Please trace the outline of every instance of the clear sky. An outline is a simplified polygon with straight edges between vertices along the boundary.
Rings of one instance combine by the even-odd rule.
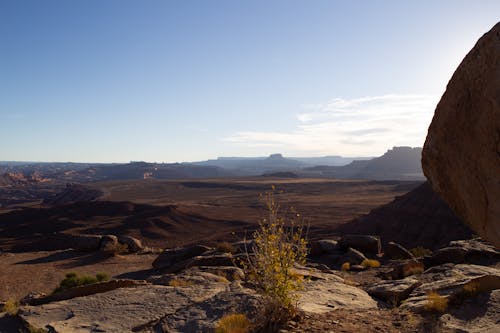
[[[395,145],[422,146],[435,106],[455,68],[481,35],[490,29],[500,18],[500,1],[459,0],[439,1],[296,1],[190,0],[168,1],[106,1],[102,0],[46,1],[0,0],[0,160],[118,162],[137,160],[164,162],[201,160],[221,156],[261,156],[279,152],[287,156],[319,156],[323,155],[368,156],[379,155]]]

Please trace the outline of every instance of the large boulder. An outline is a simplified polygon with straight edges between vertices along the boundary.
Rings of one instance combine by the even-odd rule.
[[[423,170],[435,191],[447,202],[454,212],[478,234],[493,243],[496,247],[500,247],[500,70],[500,23],[498,23],[481,38],[466,56],[453,75],[435,111],[434,117],[429,128],[422,155]]]
[[[119,243],[127,245],[129,253],[135,253],[140,251],[144,248],[141,241],[139,239],[129,236],[125,235],[122,235],[118,236],[118,241]]]
[[[376,236],[366,235],[345,235],[340,239],[338,243],[339,247],[346,249],[350,247],[359,250],[364,252],[362,253],[380,254],[381,248],[380,238]]]
[[[156,258],[152,264],[153,268],[158,269],[164,269],[169,268],[172,266],[179,266],[179,270],[180,269],[184,268],[188,261],[192,258],[200,255],[212,249],[202,245],[197,245],[189,247],[172,249],[167,249],[163,252]]]

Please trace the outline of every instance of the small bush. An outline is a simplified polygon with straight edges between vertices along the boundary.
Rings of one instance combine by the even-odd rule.
[[[419,258],[429,255],[432,255],[432,251],[429,249],[420,246],[410,249],[409,251],[414,257]]]
[[[182,279],[173,279],[168,282],[169,286],[176,287],[185,287],[192,286],[193,284],[193,282],[188,280]]]
[[[222,253],[230,253],[234,254],[236,251],[236,250],[233,246],[233,245],[227,242],[221,242],[216,245],[216,251]]]
[[[380,263],[378,260],[370,259],[365,259],[361,264],[363,267],[368,268],[376,268],[380,267],[381,264]]]
[[[448,299],[434,291],[427,293],[427,297],[425,305],[425,309],[428,311],[433,312],[437,312],[442,313],[446,311],[448,304]]]
[[[11,316],[15,316],[16,315],[18,311],[19,303],[16,301],[12,299],[8,299],[3,306],[1,311],[6,313]]]
[[[97,273],[95,277],[90,276],[86,275],[80,276],[73,272],[71,272],[66,274],[64,279],[60,282],[59,286],[55,289],[53,293],[61,292],[68,289],[85,285],[93,284],[99,282],[103,282],[109,280],[109,276],[104,273]]]
[[[417,274],[419,274],[423,273],[424,269],[423,265],[420,263],[416,261],[412,261],[405,264],[402,269],[403,276],[406,277]]]
[[[245,333],[249,332],[251,324],[247,317],[243,314],[231,314],[222,317],[218,322],[214,332],[219,333]]]
[[[99,282],[104,282],[109,280],[110,278],[108,274],[101,272],[100,272],[96,274],[96,278],[98,281]]]
[[[350,263],[348,262],[344,262],[341,267],[341,270],[344,271],[349,271],[350,269]]]
[[[271,191],[261,197],[267,206],[270,218],[262,220],[259,225],[259,229],[254,232],[253,256],[249,255],[247,250],[247,263],[243,263],[245,269],[248,273],[247,276],[253,277],[257,288],[271,303],[280,305],[283,311],[293,312],[295,302],[299,299],[296,292],[302,288],[303,279],[292,273],[293,264],[305,264],[307,252],[307,243],[303,235],[303,227],[295,225],[295,219],[301,216],[296,213],[286,219],[280,215],[280,208],[274,197],[274,185]]]

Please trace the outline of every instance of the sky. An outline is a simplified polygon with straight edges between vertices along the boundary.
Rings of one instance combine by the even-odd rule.
[[[35,161],[116,162],[140,161],[161,162],[197,161],[222,156],[265,156],[275,152],[290,156],[377,156],[394,146],[422,146],[436,105],[456,67],[478,39],[500,19],[500,0],[387,1],[253,0],[106,1],[98,0],[50,1],[0,0],[0,160]]]

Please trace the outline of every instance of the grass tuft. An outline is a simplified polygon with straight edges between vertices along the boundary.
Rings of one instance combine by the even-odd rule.
[[[361,264],[363,267],[368,268],[376,268],[380,267],[381,264],[380,263],[378,260],[370,259],[365,259]]]
[[[441,313],[445,312],[448,306],[448,301],[445,297],[434,291],[432,291],[427,294],[427,297],[425,305],[425,309],[430,312],[437,312]]]
[[[219,320],[215,329],[215,333],[245,333],[249,332],[251,324],[247,317],[243,314],[230,314],[224,316]]]
[[[349,271],[350,269],[350,263],[348,262],[344,262],[341,267],[341,270],[344,271]]]

